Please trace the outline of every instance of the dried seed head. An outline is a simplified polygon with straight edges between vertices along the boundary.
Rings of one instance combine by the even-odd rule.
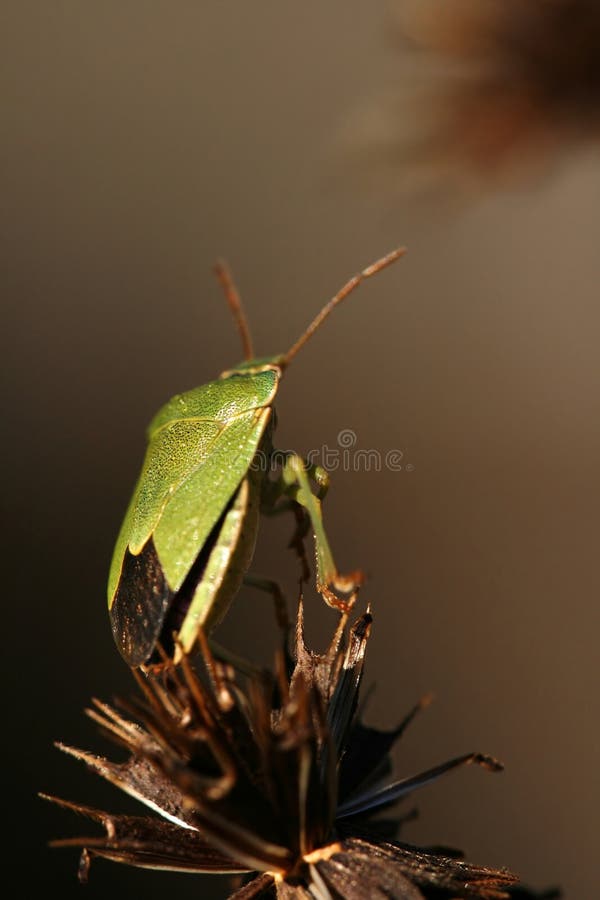
[[[344,614],[325,654],[314,653],[305,646],[300,605],[293,657],[279,652],[274,672],[239,671],[213,657],[207,643],[197,669],[185,658],[180,666],[164,668],[159,678],[134,672],[141,694],[112,706],[96,701],[89,714],[111,738],[129,750],[127,762],[117,763],[59,744],[61,749],[84,762],[88,768],[146,805],[156,816],[115,815],[51,797],[47,798],[102,825],[105,835],[53,841],[54,845],[83,847],[78,876],[85,881],[94,855],[136,866],[191,872],[247,873],[252,879],[232,897],[341,898],[387,897],[417,900],[427,897],[502,898],[517,880],[510,872],[471,865],[451,853],[422,849],[390,840],[389,821],[379,822],[372,816],[445,772],[468,763],[497,771],[501,765],[488,755],[467,754],[412,777],[391,782],[389,752],[417,711],[427,705],[427,697],[394,729],[388,732],[365,727],[355,713],[372,619],[368,611],[349,628]]]

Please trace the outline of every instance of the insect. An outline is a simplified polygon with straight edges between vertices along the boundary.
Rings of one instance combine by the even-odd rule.
[[[173,397],[159,410],[147,429],[148,444],[142,468],[116,542],[108,582],[108,605],[114,639],[125,661],[134,668],[157,659],[157,647],[177,658],[191,650],[201,628],[208,633],[220,622],[244,580],[277,594],[275,584],[247,575],[253,554],[261,512],[275,512],[290,507],[302,511],[315,536],[316,588],[330,606],[345,607],[337,591],[347,595],[357,588],[363,578],[359,572],[342,575],[336,567],[322,521],[321,502],[329,483],[327,473],[317,465],[305,463],[296,453],[286,453],[277,478],[267,477],[273,452],[274,402],[283,372],[336,306],[368,278],[395,262],[406,250],[399,247],[352,277],[330,300],[286,353],[266,358],[254,358],[250,333],[237,289],[223,263],[215,267],[242,339],[245,360],[215,380]]]

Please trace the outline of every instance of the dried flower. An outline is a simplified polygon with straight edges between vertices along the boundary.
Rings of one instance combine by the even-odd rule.
[[[282,650],[277,655],[273,674],[215,659],[202,637],[202,667],[196,670],[186,658],[179,667],[165,666],[159,676],[134,672],[143,695],[111,707],[96,700],[88,713],[108,735],[130,752],[126,762],[119,763],[59,744],[60,748],[161,816],[115,815],[55,798],[47,798],[102,824],[105,836],[58,839],[53,845],[83,847],[78,875],[85,882],[93,855],[136,866],[202,873],[256,873],[231,897],[241,898],[399,898],[413,900],[424,897],[503,898],[518,879],[507,871],[471,865],[453,851],[422,849],[390,839],[390,822],[372,818],[443,773],[465,764],[476,764],[495,772],[502,767],[494,758],[478,753],[464,755],[413,777],[391,782],[389,750],[427,699],[420,702],[394,730],[386,732],[364,726],[357,715],[357,701],[372,618],[368,610],[347,633],[347,614],[342,615],[328,651],[322,655],[309,651],[304,642],[302,608],[300,604],[293,660]]]
[[[373,121],[369,143],[379,145],[382,163],[400,173],[405,173],[409,187],[458,177],[490,183],[493,178],[522,179],[541,172],[564,150],[600,139],[600,4],[595,0],[531,0],[509,3],[504,0],[417,0],[404,0],[399,13],[402,61],[413,66],[404,81],[401,93],[379,123]]]

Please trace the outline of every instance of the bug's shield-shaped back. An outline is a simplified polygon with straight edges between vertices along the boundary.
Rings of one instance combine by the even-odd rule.
[[[280,372],[274,367],[258,372],[244,372],[213,382],[172,398],[159,412],[149,426],[149,441],[144,463],[116,545],[109,576],[108,599],[115,636],[123,652],[129,642],[127,631],[132,629],[136,620],[147,633],[145,642],[151,644],[157,639],[171,599],[181,586],[249,468],[263,437],[270,415],[270,405],[277,390]],[[146,581],[130,577],[137,567],[132,557],[145,567],[149,561],[143,555],[149,556],[154,577]]]

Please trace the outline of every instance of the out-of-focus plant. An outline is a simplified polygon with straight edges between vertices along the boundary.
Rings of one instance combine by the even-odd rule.
[[[394,3],[394,37],[402,78],[390,99],[359,121],[361,146],[365,148],[371,171],[382,172],[402,187],[415,188],[457,184],[475,186],[526,182],[544,175],[566,152],[600,141],[600,4],[593,0],[404,0]]]

